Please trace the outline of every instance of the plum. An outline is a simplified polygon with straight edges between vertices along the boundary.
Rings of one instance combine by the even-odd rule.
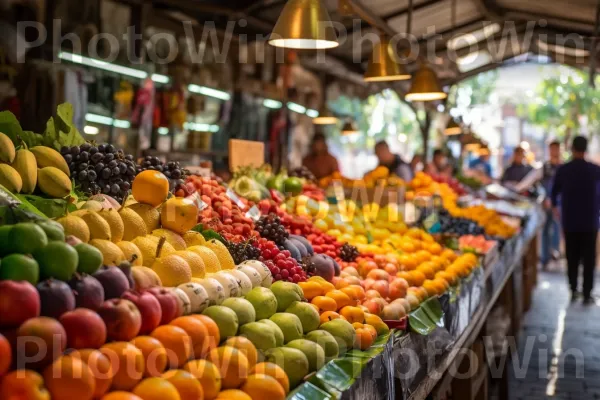
[[[120,298],[124,292],[130,289],[129,281],[126,275],[120,268],[113,266],[103,266],[95,273],[93,275],[101,284],[104,290],[105,300],[116,298]]]
[[[331,259],[326,256],[322,254],[316,254],[311,257],[311,261],[315,267],[315,275],[320,276],[328,281],[331,281],[335,275],[335,268],[333,263]]]
[[[36,287],[40,296],[41,311],[40,315],[57,319],[63,314],[74,309],[76,305],[75,297],[71,288],[64,282],[52,279],[48,279],[37,284]]]
[[[95,311],[98,310],[104,301],[104,289],[101,283],[95,277],[85,274],[76,274],[68,283],[74,292],[77,308],[87,308]]]

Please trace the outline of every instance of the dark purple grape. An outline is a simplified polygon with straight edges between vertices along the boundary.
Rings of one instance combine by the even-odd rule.
[[[106,148],[105,152],[108,153],[113,153],[115,152],[115,148],[112,144],[108,144],[107,146],[106,144]]]
[[[60,153],[63,155],[65,155],[69,153],[70,152],[70,148],[67,146],[62,146],[60,150]]]
[[[89,160],[89,153],[86,151],[82,151],[79,156],[81,161],[86,162]]]
[[[83,151],[89,151],[89,150],[92,146],[91,144],[86,142],[87,143],[85,143],[80,146],[80,150]]]
[[[113,160],[114,158],[114,154],[110,153],[106,153],[104,158],[104,162],[107,163]]]
[[[136,170],[132,167],[127,167],[127,175],[130,177],[132,177],[136,175]]]
[[[93,170],[89,171],[88,171],[87,175],[88,179],[90,182],[94,182],[95,181],[97,177],[97,173]]]
[[[119,167],[118,165],[121,174],[125,174],[127,171],[127,165],[124,163],[123,162],[119,163]]]
[[[129,154],[125,156],[125,159],[131,161],[135,160],[134,159],[133,155]]]
[[[81,171],[82,171],[87,169],[88,165],[87,163],[81,163],[80,165],[79,163],[78,170]]]
[[[70,149],[71,154],[75,156],[80,154],[80,148],[77,146],[72,146]]]
[[[104,144],[102,144],[98,146],[98,151],[102,153],[105,153],[106,147],[106,145]]]
[[[120,190],[120,189],[119,185],[115,184],[114,184],[110,186],[110,192],[114,194],[118,194]]]
[[[117,176],[120,175],[120,171],[118,167],[114,167],[112,170],[112,174],[113,176]]]
[[[110,161],[107,165],[107,167],[111,168],[111,169],[116,167],[117,165],[117,161],[115,160]]]
[[[70,154],[65,154],[63,157],[67,163],[68,164],[70,164],[72,162],[73,156]]]
[[[119,185],[123,183],[125,181],[121,178],[117,178],[113,180],[112,179],[112,183],[114,183],[119,184]]]
[[[99,173],[104,169],[105,165],[102,163],[100,162],[95,165],[95,170],[98,174]]]
[[[92,155],[98,153],[98,148],[96,147],[92,147],[89,149],[89,153]]]
[[[120,188],[124,191],[128,191],[130,188],[131,187],[129,182],[124,182],[120,184]]]
[[[102,188],[102,193],[106,194],[110,194],[111,190],[111,189],[110,185],[104,185]]]
[[[88,178],[88,171],[86,170],[81,170],[77,176],[79,181],[85,182]]]
[[[181,171],[177,169],[176,169],[171,172],[171,176],[175,179],[179,179],[181,176]]]
[[[112,174],[112,173],[111,169],[107,168],[104,168],[102,171],[102,178],[105,179],[109,179]]]
[[[98,163],[103,160],[104,156],[102,153],[99,153],[97,152],[93,154],[92,153],[91,160],[94,163]]]

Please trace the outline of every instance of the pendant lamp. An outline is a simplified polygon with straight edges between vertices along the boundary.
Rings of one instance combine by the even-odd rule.
[[[313,119],[313,124],[320,125],[333,125],[338,123],[339,119],[329,111],[325,104],[319,112],[319,116]]]
[[[454,118],[451,118],[448,122],[445,129],[444,130],[444,134],[448,136],[458,135],[462,133],[462,129],[460,125],[458,124]]]
[[[325,5],[319,0],[289,0],[285,5],[276,23],[269,40],[269,44],[274,46],[295,49],[330,49],[338,46],[339,44],[336,40],[335,32]]]
[[[396,54],[387,37],[381,35],[379,43],[375,44],[373,47],[366,72],[364,76],[364,81],[371,82],[397,81],[410,79],[410,75],[405,69],[403,65],[398,63],[397,60]]]
[[[420,101],[424,102],[428,101],[441,100],[447,97],[447,94],[443,91],[435,73],[429,66],[422,62],[420,66],[415,74],[409,91],[404,98],[408,101]]]
[[[342,135],[350,135],[354,134],[359,133],[359,131],[357,127],[355,122],[351,120],[347,120],[344,124],[341,131]]]

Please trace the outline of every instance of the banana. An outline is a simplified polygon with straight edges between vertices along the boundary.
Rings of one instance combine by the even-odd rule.
[[[15,156],[15,147],[11,139],[5,134],[0,132],[0,161],[6,163],[13,163]]]
[[[70,179],[60,169],[53,167],[45,167],[38,170],[38,185],[42,192],[54,198],[62,198],[70,194],[72,187]]]
[[[35,157],[32,152],[27,149],[23,148],[17,151],[12,167],[18,172],[22,180],[22,187],[21,191],[24,193],[31,194],[35,189],[37,182],[37,163]]]
[[[53,149],[49,147],[43,146],[36,146],[30,149],[30,150],[34,155],[36,159],[38,168],[53,167],[57,168],[69,177],[70,173],[68,166],[66,162],[60,153]]]
[[[22,186],[22,179],[18,172],[14,168],[7,164],[0,164],[0,184],[13,193],[20,193]]]

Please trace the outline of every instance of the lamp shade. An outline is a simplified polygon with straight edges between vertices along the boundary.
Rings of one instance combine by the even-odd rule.
[[[359,131],[354,121],[349,120],[344,123],[344,124],[341,131],[342,135],[349,135],[358,133]]]
[[[448,95],[443,91],[435,73],[430,67],[422,63],[414,76],[411,87],[405,98],[408,101],[430,101],[445,99]]]
[[[461,134],[462,133],[462,129],[460,125],[458,124],[454,118],[451,118],[448,122],[446,127],[444,130],[444,134],[448,136],[457,135]]]
[[[337,47],[339,44],[336,40],[335,32],[326,8],[321,0],[289,0],[285,5],[277,21],[269,39],[269,44],[278,47],[282,47],[296,49],[327,49]]]
[[[398,64],[396,54],[393,48],[386,37],[382,36],[379,42],[373,46],[372,52],[368,64],[367,70],[364,76],[364,80],[368,82],[373,82],[394,81],[410,79],[411,75],[407,73],[402,64]]]
[[[338,123],[339,119],[335,116],[324,106],[319,112],[319,116],[313,119],[313,124],[320,125],[333,125]]]

